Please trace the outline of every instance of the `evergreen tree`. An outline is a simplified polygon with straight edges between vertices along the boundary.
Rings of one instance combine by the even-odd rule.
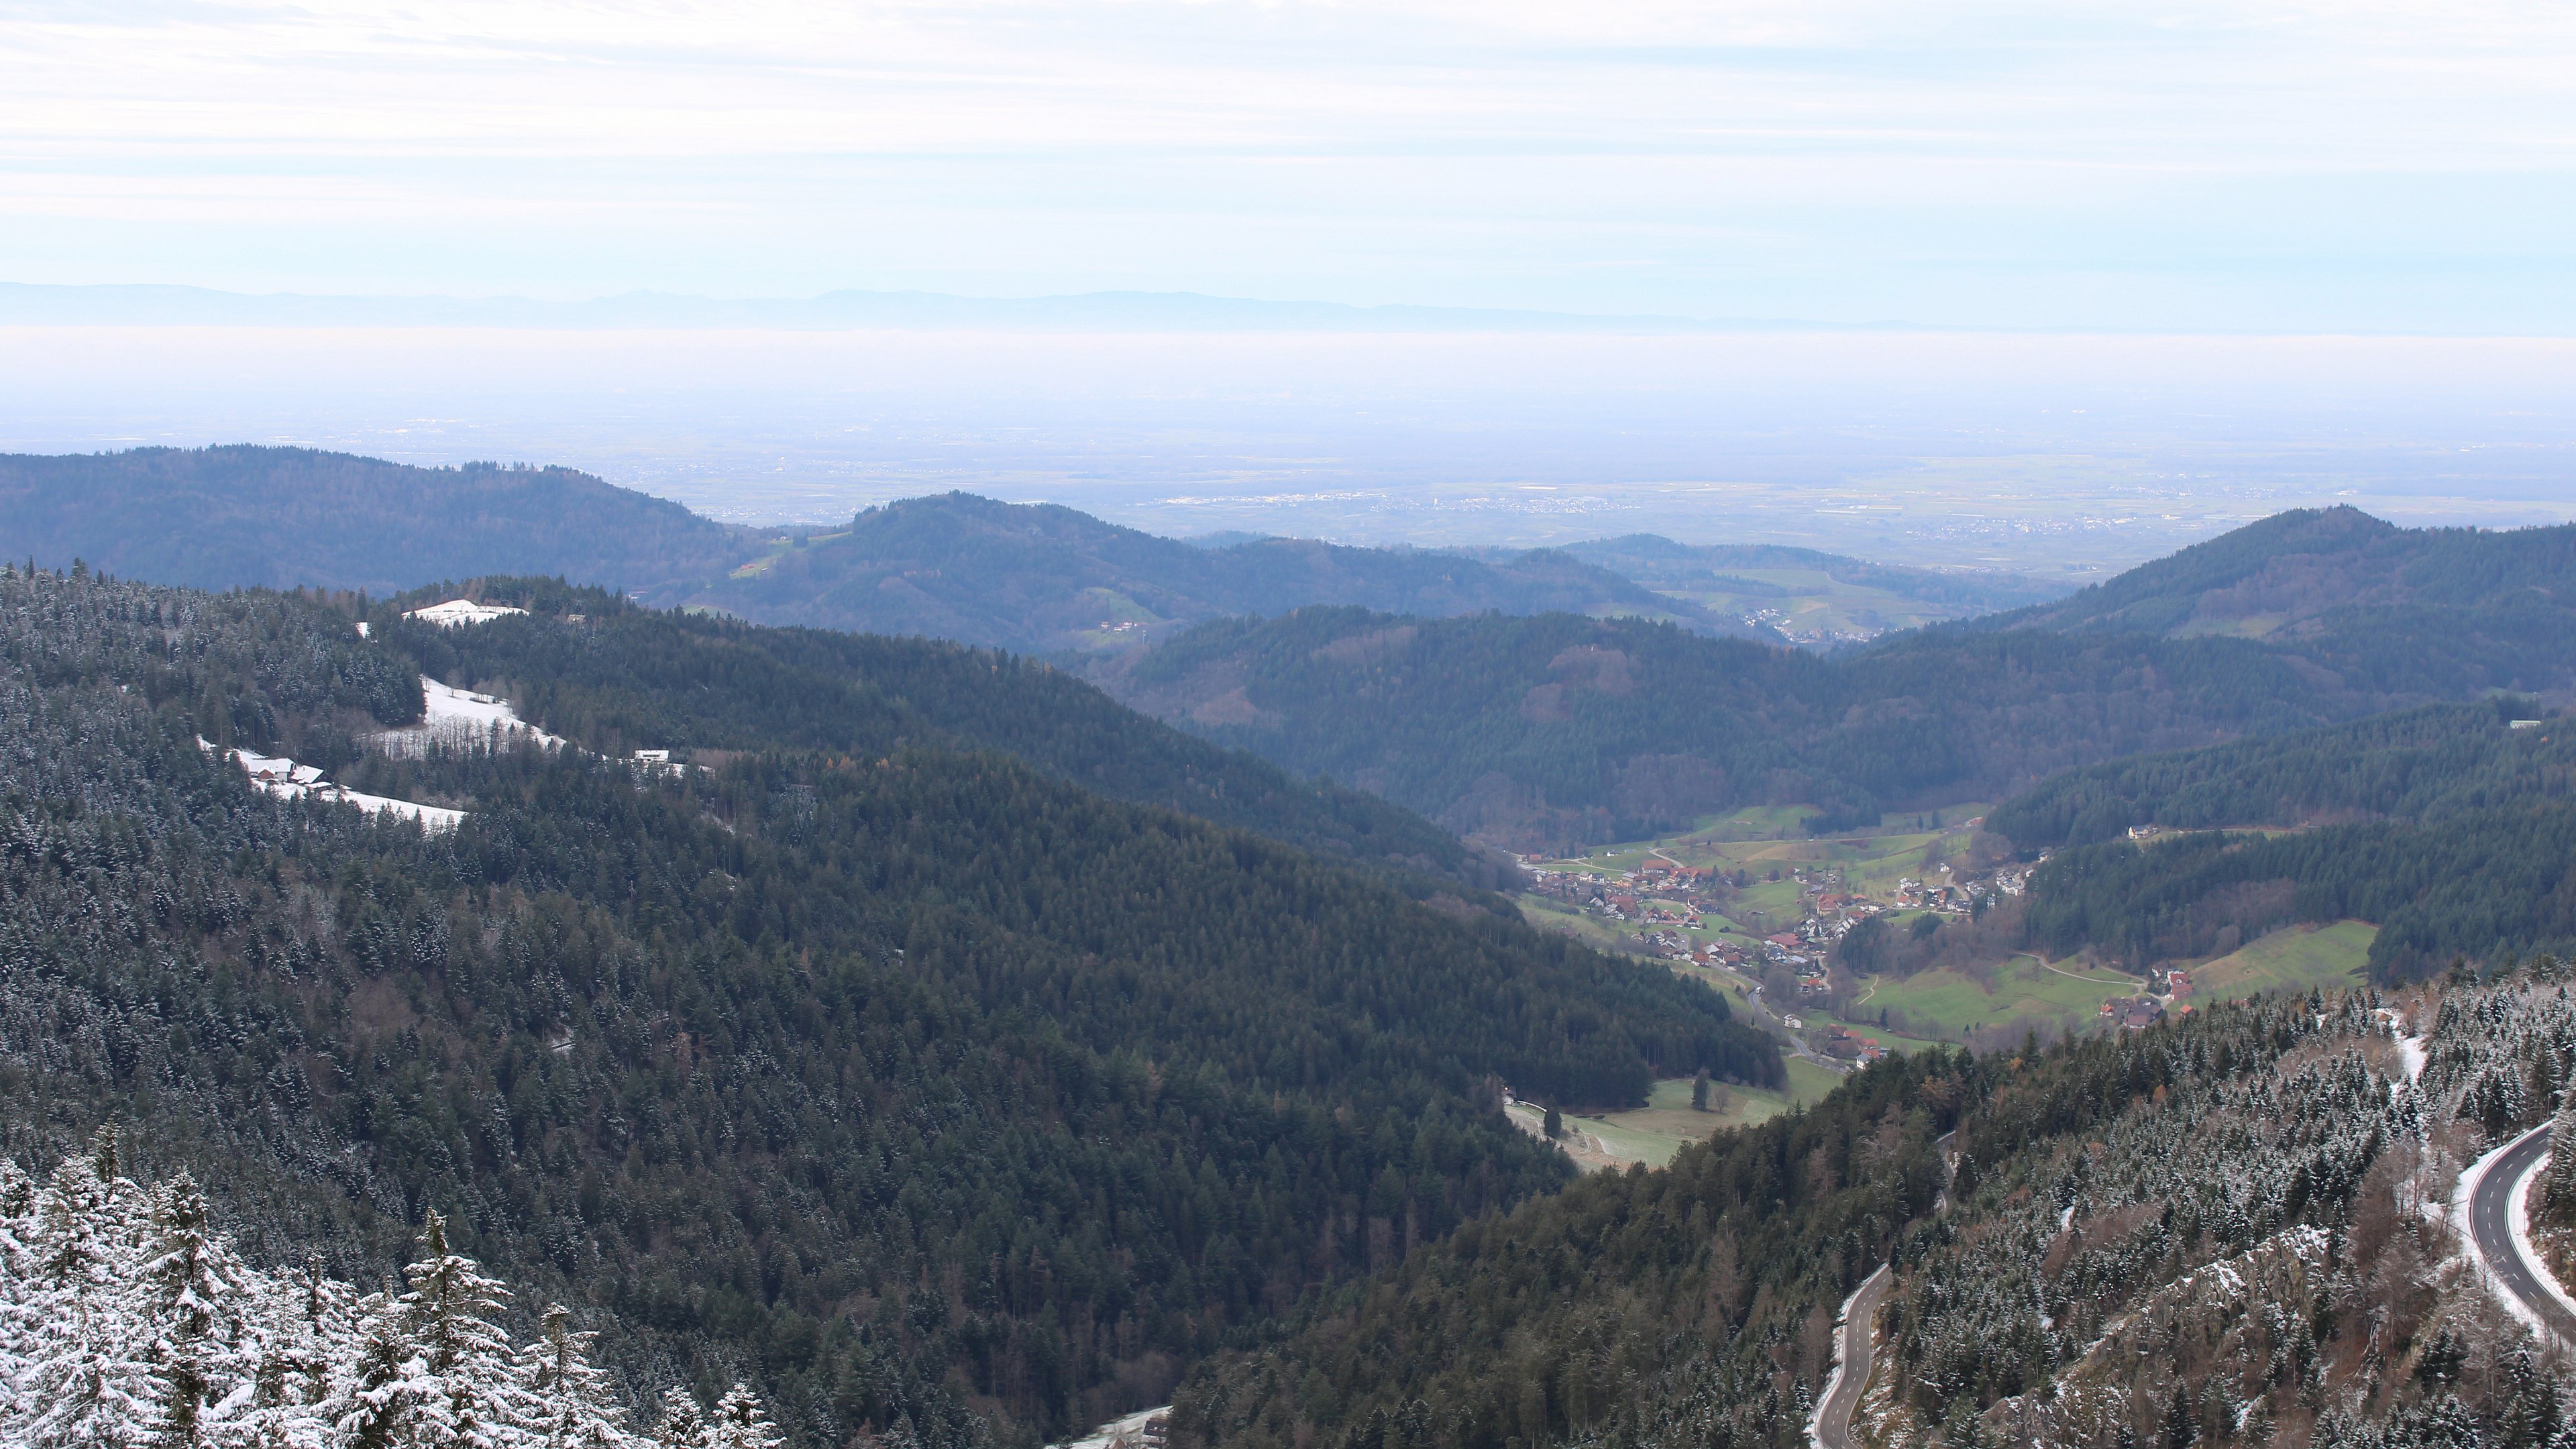
[[[684,1387],[674,1386],[665,1390],[661,1400],[661,1417],[652,1437],[659,1449],[708,1449],[711,1444],[710,1429],[697,1399]]]
[[[2576,1091],[2570,1091],[2553,1120],[2550,1137],[2551,1157],[2540,1187],[2538,1211],[2544,1221],[2557,1226],[2576,1226]]]
[[[152,1193],[153,1252],[141,1270],[144,1320],[151,1334],[158,1416],[153,1431],[154,1443],[174,1449],[191,1449],[205,1441],[208,1403],[238,1378],[244,1284],[225,1246],[209,1237],[207,1203],[185,1170]]]
[[[606,1375],[588,1361],[587,1353],[597,1334],[573,1330],[568,1310],[556,1303],[544,1311],[538,1340],[529,1347],[526,1364],[528,1389],[535,1402],[535,1423],[545,1449],[609,1449],[628,1441],[620,1423],[622,1413],[609,1396]]]
[[[519,1383],[506,1335],[494,1321],[510,1296],[503,1285],[481,1273],[475,1261],[450,1251],[444,1218],[432,1211],[422,1234],[424,1256],[406,1268],[409,1289],[399,1300],[402,1323],[420,1367],[412,1378],[416,1439],[427,1443],[469,1445],[508,1440],[510,1430],[524,1424],[531,1406]]]
[[[784,1438],[769,1418],[758,1397],[744,1384],[736,1382],[717,1404],[707,1426],[709,1449],[778,1449]]]

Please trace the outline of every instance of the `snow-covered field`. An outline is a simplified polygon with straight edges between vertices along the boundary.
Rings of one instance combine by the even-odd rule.
[[[435,744],[466,748],[491,745],[500,740],[523,741],[553,749],[569,742],[539,729],[518,717],[508,701],[484,694],[456,688],[422,676],[426,716],[421,724],[383,732],[372,739],[375,746],[391,755],[416,757]]]
[[[511,616],[525,615],[529,612],[523,608],[479,604],[465,599],[454,599],[407,612],[404,617],[445,628],[451,628]]]

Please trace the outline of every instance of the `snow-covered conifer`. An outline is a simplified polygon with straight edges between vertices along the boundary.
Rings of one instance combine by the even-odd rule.
[[[607,1394],[606,1375],[589,1363],[586,1354],[597,1334],[572,1330],[569,1311],[559,1304],[549,1306],[542,1319],[540,1337],[528,1350],[528,1388],[535,1401],[535,1424],[546,1449],[616,1449],[631,1442],[620,1424],[621,1412]]]
[[[685,1387],[673,1386],[665,1391],[661,1400],[661,1416],[651,1439],[658,1449],[707,1449],[711,1442],[708,1426],[697,1399]]]
[[[2563,1226],[2576,1226],[2576,1091],[2570,1091],[2555,1117],[2550,1138],[2552,1154],[2540,1190],[2539,1214],[2544,1221]]]
[[[717,1404],[708,1424],[708,1441],[712,1449],[777,1449],[785,1437],[770,1420],[759,1398],[744,1384],[736,1382]]]
[[[38,1198],[32,1243],[35,1274],[25,1306],[29,1331],[12,1367],[16,1399],[30,1411],[22,1442],[37,1446],[126,1443],[157,1417],[151,1340],[137,1321],[136,1266],[149,1212],[140,1190],[117,1174],[114,1132],[102,1128],[89,1155],[66,1156]]]

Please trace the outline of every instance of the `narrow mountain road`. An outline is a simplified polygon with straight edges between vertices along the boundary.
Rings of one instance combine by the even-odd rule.
[[[1815,1449],[1851,1449],[1851,1419],[1869,1380],[1872,1361],[1875,1317],[1894,1285],[1890,1266],[1882,1264],[1865,1280],[1848,1301],[1840,1335],[1836,1366],[1827,1384],[1811,1428],[1810,1440]]]
[[[2142,987],[2144,983],[2138,978],[2123,976],[2108,980],[2081,975],[2063,969],[2034,953],[2024,953],[2029,955],[2047,970],[2064,977],[2092,984]]]
[[[1876,1317],[1893,1288],[1892,1267],[1882,1263],[1854,1292],[1844,1307],[1835,1366],[1809,1426],[1810,1449],[1852,1449],[1851,1419],[1868,1385],[1874,1358],[1874,1329]],[[1944,1155],[1945,1178],[1954,1174],[1955,1162],[1949,1155],[1949,1145],[1956,1136],[1955,1130],[1935,1140]],[[1950,1206],[1946,1183],[1933,1205],[1936,1216],[1948,1213]]]
[[[2547,1268],[2525,1255],[2513,1229],[2511,1215],[2518,1185],[2546,1164],[2551,1132],[2546,1124],[2523,1135],[2490,1163],[2472,1190],[2469,1205],[2469,1227],[2479,1253],[2500,1285],[2567,1344],[2576,1344],[2576,1316],[2547,1284]]]

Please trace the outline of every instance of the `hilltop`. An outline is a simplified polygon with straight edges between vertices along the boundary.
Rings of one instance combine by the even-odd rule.
[[[147,448],[112,454],[64,456],[0,455],[0,555],[62,569],[78,558],[99,571],[199,588],[314,586],[391,593],[435,580],[491,573],[543,573],[650,594],[737,566],[758,548],[750,534],[698,516],[683,507],[572,470],[471,464],[455,468],[426,468],[310,449],[239,445],[190,450]]]
[[[2228,635],[2308,648],[2322,656],[2367,648],[2366,636],[2396,631],[2417,647],[2477,616],[2491,624],[2523,615],[2563,615],[2576,607],[2576,525],[2517,529],[2403,528],[2347,506],[2284,512],[2141,566],[2065,598],[1987,617],[1971,627],[1986,630],[2042,629],[2090,633],[2140,632],[2166,637]]]
[[[1228,616],[1270,616],[1313,604],[1347,605],[1431,617],[1484,613],[1622,614],[1674,620],[1706,633],[1777,636],[1666,597],[1561,552],[1537,551],[1490,563],[1439,552],[1346,547],[1309,540],[1261,538],[1208,547],[1120,527],[1061,506],[1008,504],[963,493],[899,501],[860,513],[848,530],[777,551],[694,594],[692,601],[763,621],[895,634],[920,634],[1028,651],[1117,649],[1169,637],[1190,625]]]

